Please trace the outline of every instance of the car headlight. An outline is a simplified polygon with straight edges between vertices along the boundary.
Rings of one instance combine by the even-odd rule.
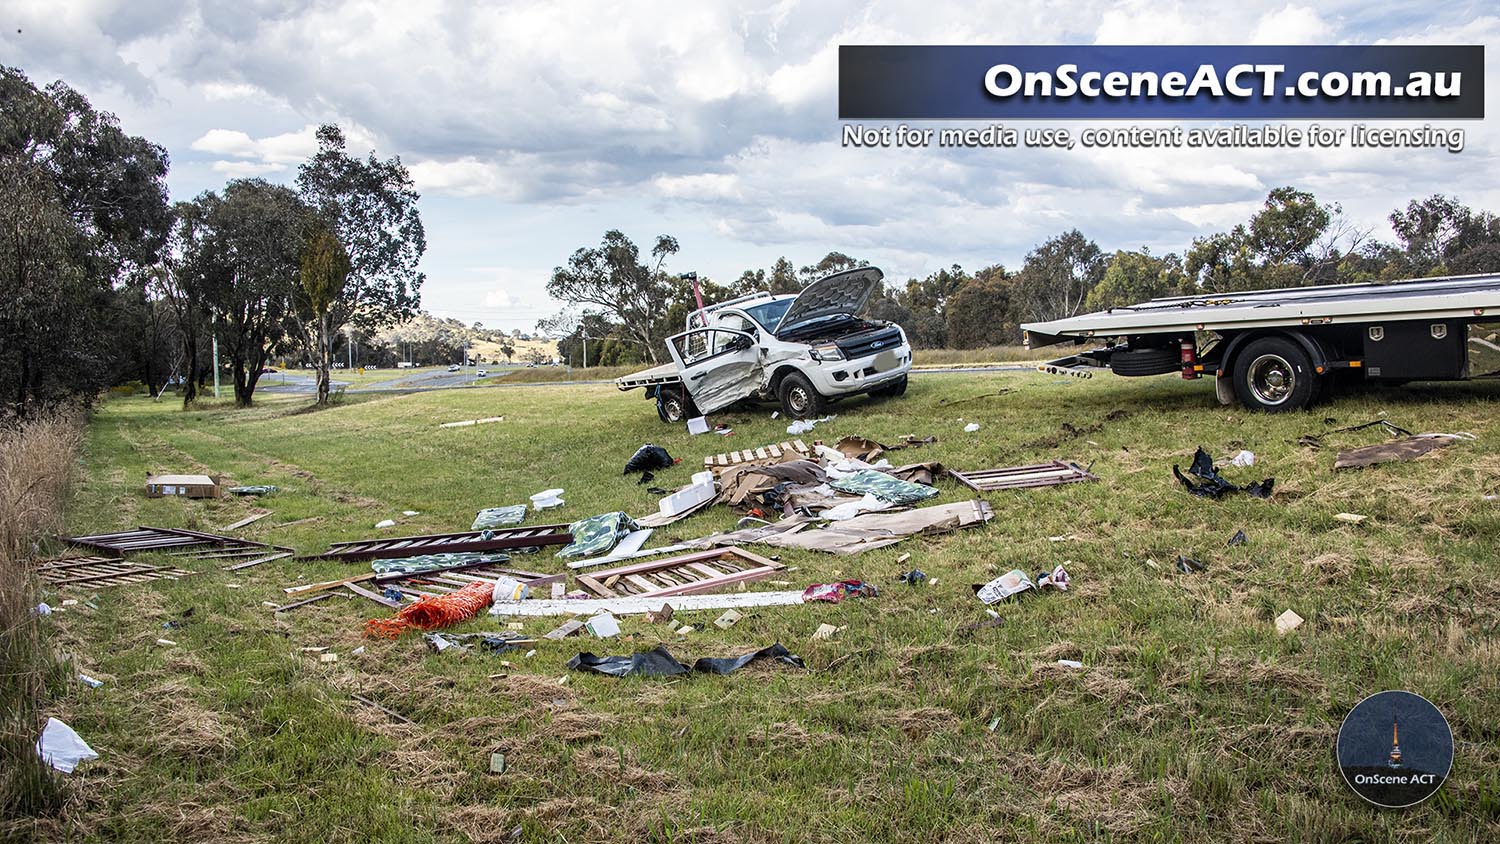
[[[824,361],[829,361],[844,360],[845,357],[841,349],[835,344],[830,343],[810,348],[809,355],[813,360]]]

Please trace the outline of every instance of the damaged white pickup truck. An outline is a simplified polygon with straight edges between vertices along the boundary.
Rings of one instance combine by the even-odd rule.
[[[799,419],[821,416],[829,402],[860,393],[886,398],[904,394],[913,355],[904,333],[898,325],[861,319],[858,315],[879,286],[883,275],[878,268],[864,267],[826,276],[794,295],[754,294],[692,312],[687,319],[686,331],[668,338],[667,345],[673,362],[615,380],[620,390],[645,389],[647,398],[656,400],[660,419],[674,424],[745,401],[779,401],[784,415]]]

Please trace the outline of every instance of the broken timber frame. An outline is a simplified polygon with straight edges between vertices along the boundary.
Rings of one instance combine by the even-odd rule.
[[[457,533],[364,539],[334,543],[322,554],[300,559],[340,560],[347,562],[399,558],[430,554],[497,550],[541,546],[570,544],[573,539],[566,523],[535,526],[523,526]]]
[[[62,537],[65,542],[118,559],[137,553],[161,553],[171,556],[207,560],[218,560],[233,563],[224,568],[235,570],[286,557],[294,553],[292,549],[234,537],[188,530],[140,526],[134,530],[114,533],[69,537]]]
[[[1038,487],[1097,480],[1095,476],[1073,463],[1065,463],[1061,461],[1052,461],[1052,463],[964,472],[949,469],[949,474],[959,482],[977,491],[992,491],[1005,489]]]
[[[799,439],[757,448],[718,454],[704,459],[703,469],[712,470],[716,475],[734,466],[764,463],[777,463],[789,459],[802,459],[811,454],[812,449]]]
[[[85,557],[65,557],[40,562],[35,569],[39,578],[48,585],[58,587],[79,586],[91,589],[139,583],[157,579],[176,579],[195,574],[195,572],[181,569],[130,562],[117,558],[89,556]]]
[[[705,593],[759,579],[784,568],[781,564],[738,547],[731,546],[593,572],[588,575],[576,575],[577,583],[590,592],[604,598],[627,596],[652,598]]]

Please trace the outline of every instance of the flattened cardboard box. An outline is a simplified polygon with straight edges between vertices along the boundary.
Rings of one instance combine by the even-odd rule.
[[[205,475],[162,474],[148,477],[146,483],[146,493],[148,497],[160,497],[179,496],[198,499],[205,498],[222,498],[222,491],[217,478]]]

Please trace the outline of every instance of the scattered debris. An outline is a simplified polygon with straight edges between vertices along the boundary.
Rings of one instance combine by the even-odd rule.
[[[251,515],[237,521],[221,529],[226,532],[241,529],[272,514],[270,510],[260,513]]]
[[[1075,463],[1052,461],[1052,463],[962,472],[950,469],[949,474],[957,481],[977,491],[992,491],[1004,489],[1037,487],[1098,480],[1093,475]]]
[[[1267,499],[1271,496],[1274,484],[1274,478],[1267,478],[1263,481],[1256,481],[1242,487],[1228,481],[1216,470],[1212,457],[1200,446],[1195,453],[1189,472],[1193,476],[1202,480],[1202,483],[1196,483],[1183,474],[1178,465],[1173,465],[1173,474],[1190,493],[1196,496],[1217,499],[1231,492],[1243,491],[1255,498]]]
[[[613,549],[620,539],[640,527],[624,512],[612,512],[598,515],[574,522],[568,527],[568,531],[573,537],[573,541],[556,553],[559,558],[590,556],[607,553]]]
[[[940,494],[934,487],[903,480],[887,473],[871,469],[863,469],[847,476],[829,481],[831,487],[842,492],[858,495],[871,495],[882,501],[898,506],[914,504]]]
[[[829,422],[836,418],[833,414],[816,419],[806,419],[796,420],[786,428],[786,433],[790,435],[798,435],[810,432],[814,429],[816,425]]]
[[[971,433],[979,431],[981,427],[980,423],[971,423],[964,425],[963,431],[967,433]]]
[[[279,487],[274,485],[246,485],[230,487],[226,490],[233,495],[243,497],[260,497],[273,494],[279,491]]]
[[[758,659],[769,659],[799,668],[805,668],[803,661],[780,644],[776,643],[760,650],[739,657],[727,658],[701,658],[690,667],[680,662],[662,645],[650,651],[637,653],[627,656],[598,656],[584,651],[571,659],[566,665],[572,670],[599,673],[617,677],[635,676],[654,677],[675,676],[691,672],[729,674]]]
[[[689,435],[694,436],[707,433],[709,429],[706,417],[700,416],[687,419],[686,424],[686,430]]]
[[[719,618],[714,621],[714,625],[720,629],[726,630],[735,625],[738,621],[742,619],[742,614],[732,609],[725,611]]]
[[[587,575],[577,575],[577,582],[580,587],[598,596],[608,598],[626,595],[657,598],[711,592],[746,582],[761,579],[784,568],[781,564],[741,548],[730,546],[633,564],[617,568],[594,571]]]
[[[454,648],[464,652],[470,650],[473,643],[477,643],[481,650],[494,654],[501,654],[517,650],[522,646],[535,644],[536,640],[521,634],[514,634],[506,632],[483,632],[460,634],[452,634],[437,632],[428,632],[423,634],[423,638],[429,648],[438,653]]]
[[[819,601],[831,603],[838,603],[847,597],[878,597],[879,593],[877,588],[873,585],[859,580],[850,579],[828,584],[814,584],[807,587],[802,594],[803,602]]]
[[[867,513],[817,529],[808,529],[817,519],[801,516],[785,519],[778,523],[717,534],[687,543],[694,547],[748,544],[764,544],[780,547],[823,551],[843,555],[851,555],[895,544],[915,535],[939,533],[981,525],[993,518],[993,511],[987,501],[977,499],[899,512]]]
[[[440,428],[450,428],[467,427],[502,422],[505,420],[505,416],[495,416],[476,419],[465,420],[442,423],[438,424]]]
[[[660,597],[625,596],[613,598],[585,599],[570,598],[558,600],[535,599],[519,602],[496,603],[490,613],[497,616],[567,616],[608,611],[617,616],[655,612],[662,606]],[[803,603],[800,591],[749,592],[722,594],[695,594],[672,597],[672,607],[679,612],[736,608],[793,605]]]
[[[319,655],[319,663],[333,663],[338,661],[338,655],[333,653],[323,653]]]
[[[382,529],[396,526],[396,521],[390,519],[385,519],[375,524],[373,528]]]
[[[1182,555],[1177,555],[1176,566],[1179,572],[1189,574],[1206,570],[1205,565],[1198,560]]]
[[[159,638],[155,641],[157,645],[165,647],[174,647],[178,644],[176,641],[163,638]]]
[[[980,621],[967,624],[960,626],[956,631],[962,636],[970,636],[981,630],[1002,627],[1004,624],[1004,618],[996,614],[990,617]]]
[[[810,637],[815,640],[828,640],[838,633],[842,628],[832,625],[822,622]]]
[[[1246,450],[1241,450],[1228,461],[1228,465],[1243,468],[1255,466],[1255,456],[1253,452]]]
[[[1305,435],[1298,439],[1297,443],[1314,449],[1323,447],[1322,438],[1331,434],[1363,430],[1371,427],[1380,426],[1390,437],[1408,437],[1413,436],[1412,432],[1383,419],[1366,423],[1334,429],[1321,434]],[[1326,418],[1325,422],[1331,424],[1334,420]]]
[[[99,552],[109,557],[126,558],[135,553],[167,552],[173,555],[202,560],[242,560],[246,558],[289,552],[293,549],[228,536],[187,530],[140,526],[133,530],[115,533],[65,537],[67,543]]]
[[[1237,531],[1234,535],[1230,537],[1226,544],[1231,547],[1238,546],[1242,546],[1248,544],[1248,538],[1243,529]]]
[[[1058,659],[1055,663],[1061,666],[1078,669],[1083,668],[1083,664],[1081,661],[1069,659]]]
[[[1355,524],[1361,523],[1366,520],[1367,516],[1352,513],[1342,512],[1332,516],[1337,520]]]
[[[476,531],[514,526],[519,524],[524,520],[527,508],[525,504],[514,505],[483,509],[477,512],[470,529]]]
[[[675,612],[673,606],[668,603],[663,603],[659,610],[651,611],[647,611],[645,620],[651,624],[672,624],[672,620]]]
[[[491,752],[489,762],[489,772],[493,774],[501,774],[505,772],[507,766],[505,754],[500,752]]]
[[[912,555],[909,551],[901,554],[895,561],[897,565],[901,565],[905,563],[911,559]]]
[[[553,640],[561,640],[578,634],[585,629],[585,623],[576,619],[572,619],[565,622],[543,636],[543,638]]]
[[[37,753],[46,764],[63,773],[72,773],[79,763],[98,758],[98,754],[68,725],[54,718],[49,717],[40,736],[35,745]]]
[[[84,674],[80,673],[76,676],[78,680],[91,688],[99,688],[103,686],[104,682]]]
[[[718,473],[733,466],[744,465],[766,465],[801,459],[805,459],[812,454],[812,449],[801,440],[795,440],[739,451],[734,451],[706,457],[702,468]]]
[[[539,511],[555,507],[561,506],[565,503],[563,499],[564,490],[560,488],[554,488],[545,490],[531,496],[532,505],[535,510]]]
[[[927,575],[919,569],[913,569],[909,571],[903,572],[895,578],[898,582],[904,582],[913,585],[927,581]]]
[[[357,694],[351,694],[351,698],[356,701],[379,710],[395,720],[407,724],[415,724],[415,722],[403,715],[367,697]]]
[[[56,558],[40,562],[35,566],[35,572],[43,582],[56,587],[78,586],[90,589],[139,583],[157,579],[176,579],[193,575],[193,571],[169,567],[129,562],[123,560],[94,556]]]
[[[394,618],[368,620],[366,624],[366,635],[395,639],[409,629],[431,630],[452,625],[474,617],[491,604],[494,587],[493,583],[481,581],[472,583],[450,594],[425,596],[399,610]]]
[[[670,519],[686,515],[712,502],[718,494],[711,472],[699,473],[708,476],[706,480],[695,474],[693,483],[660,499],[658,511],[662,518]]]
[[[199,474],[160,474],[149,476],[146,481],[146,496],[151,497],[183,497],[195,499],[220,498],[222,493],[218,480],[211,476]]]
[[[1068,591],[1071,579],[1064,566],[1072,562],[1071,560],[1057,566],[1050,572],[1040,572],[1036,575],[1035,582],[1038,589],[1054,588],[1060,591]]]
[[[1034,589],[1035,585],[1025,572],[1019,569],[1013,569],[985,584],[978,589],[976,593],[978,598],[986,604],[994,604],[1018,594],[1024,591]]]
[[[638,472],[650,472],[670,468],[677,463],[663,447],[652,444],[645,444],[640,447],[626,463],[622,474],[626,475]]]
[[[1446,434],[1438,433],[1427,433],[1398,440],[1339,452],[1334,465],[1334,469],[1360,468],[1386,462],[1413,460],[1434,450],[1448,446],[1462,439],[1473,440],[1475,436],[1465,433]]]
[[[598,638],[610,638],[619,635],[620,629],[614,616],[606,612],[590,618],[585,625],[590,634]]]
[[[1286,634],[1298,628],[1305,620],[1292,610],[1288,609],[1275,619],[1276,628],[1279,634]]]
[[[302,559],[338,560],[352,562],[376,559],[408,558],[428,554],[493,551],[506,549],[569,544],[574,540],[566,524],[553,524],[456,533],[363,539],[331,543],[329,550],[319,555]]]

